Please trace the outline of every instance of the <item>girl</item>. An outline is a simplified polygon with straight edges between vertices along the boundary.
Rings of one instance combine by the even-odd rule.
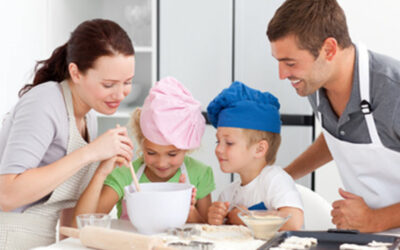
[[[132,163],[140,183],[153,182],[190,182],[197,190],[195,204],[192,204],[187,222],[206,222],[208,208],[211,204],[211,193],[215,188],[213,173],[210,167],[186,155],[187,152],[200,146],[201,138],[205,129],[205,120],[201,113],[200,103],[194,99],[188,90],[177,80],[171,77],[167,77],[157,82],[150,92],[144,103],[143,107],[136,109],[131,118],[133,130],[142,153],[141,157]],[[118,159],[114,158],[103,163],[96,172],[92,180],[77,204],[75,216],[84,213],[90,213],[94,212],[107,213],[117,204],[118,218],[128,219],[124,199],[124,187],[132,183],[132,175],[127,167],[113,169]]]

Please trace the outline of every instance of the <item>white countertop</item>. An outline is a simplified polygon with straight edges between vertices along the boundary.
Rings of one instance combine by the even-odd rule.
[[[224,249],[228,249],[232,250],[237,249],[250,249],[248,250],[256,249],[266,242],[261,240],[256,240],[250,237],[239,239],[234,239],[232,236],[232,239],[226,240],[218,240],[208,239],[206,240],[215,244],[214,250]],[[36,248],[35,250],[65,249],[78,250],[83,250],[92,249],[86,247],[82,245],[79,239],[73,238],[68,238],[46,247]],[[119,220],[113,219],[110,228],[120,230],[137,233],[136,229],[132,225],[129,220]],[[170,236],[165,234],[161,234],[160,237],[164,239],[169,241],[174,238],[178,240],[180,239],[175,236]]]
[[[247,249],[249,250],[256,249],[265,243],[265,241],[257,240],[250,237],[242,237],[244,238],[237,237],[238,234],[234,235],[229,238],[229,236],[226,236],[226,232],[216,232],[217,237],[225,237],[224,240],[218,240],[215,238],[205,237],[204,239],[200,236],[200,240],[211,242],[215,244],[214,250],[227,249],[233,250],[238,249]],[[46,247],[37,248],[34,250],[52,250],[59,249],[83,250],[92,249],[86,247],[82,245],[79,239],[73,238],[68,238]],[[121,220],[113,219],[111,224],[111,228],[114,229],[136,233],[137,233],[136,229],[132,225],[130,221],[126,220]],[[165,234],[155,235],[160,236],[163,240],[169,242],[173,242],[180,241],[185,242],[185,240],[179,239],[177,236],[173,236]],[[400,234],[393,232],[388,231],[384,234],[390,234],[394,236],[400,237]],[[205,227],[223,228],[225,226],[217,226],[219,227],[205,225]],[[192,224],[195,225],[201,226],[203,225],[197,224]]]

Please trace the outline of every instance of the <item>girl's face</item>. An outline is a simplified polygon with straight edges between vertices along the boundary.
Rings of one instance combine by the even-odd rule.
[[[215,151],[217,157],[220,165],[221,170],[226,173],[239,173],[243,170],[245,170],[247,165],[252,162],[255,144],[249,147],[247,139],[243,132],[240,128],[224,127],[218,127],[216,136],[217,138],[217,145]]]
[[[149,179],[154,182],[163,182],[167,181],[174,176],[182,164],[186,153],[186,150],[179,149],[172,145],[159,145],[152,142],[146,139],[144,139],[142,147],[143,151],[144,161],[146,165],[146,174]]]
[[[93,109],[100,113],[109,115],[115,113],[121,102],[130,92],[135,71],[135,61],[134,56],[127,56],[119,54],[117,55],[99,57],[95,62],[92,68],[89,69],[83,74],[79,72],[76,77],[71,76],[75,84],[76,92],[79,98],[74,98],[75,103],[77,103],[78,107],[83,112]]]

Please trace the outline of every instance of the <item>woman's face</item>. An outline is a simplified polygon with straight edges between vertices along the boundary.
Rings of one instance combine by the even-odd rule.
[[[73,98],[78,107],[83,113],[87,112],[91,109],[93,109],[100,113],[109,115],[115,113],[121,102],[131,91],[132,82],[135,72],[135,60],[134,56],[127,56],[119,54],[118,55],[108,56],[100,56],[94,63],[93,68],[88,69],[84,74],[80,73],[79,72],[78,77],[72,77],[76,90],[75,92],[79,98]]]
[[[186,153],[186,150],[179,149],[172,145],[159,145],[151,142],[145,138],[142,145],[144,160],[146,167],[146,174],[149,179],[154,182],[163,182],[167,181],[174,176],[182,164]]]

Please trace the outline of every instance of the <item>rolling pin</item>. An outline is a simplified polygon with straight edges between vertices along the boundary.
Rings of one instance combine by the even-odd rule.
[[[164,246],[162,239],[160,238],[148,236],[130,232],[99,227],[91,226],[85,226],[84,228],[80,229],[73,228],[69,227],[60,227],[60,233],[66,236],[75,238],[79,238],[81,242],[84,246],[94,248],[106,250],[114,250],[118,249],[123,250],[127,249],[150,250],[174,250],[174,248]]]

